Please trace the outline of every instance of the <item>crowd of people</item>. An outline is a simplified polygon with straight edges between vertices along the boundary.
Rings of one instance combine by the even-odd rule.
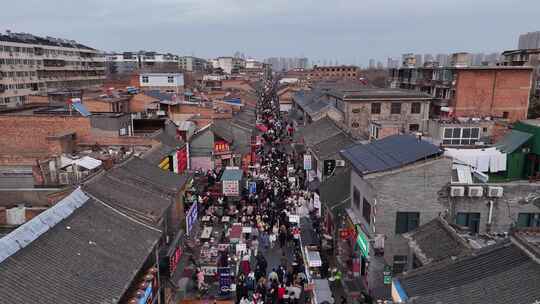
[[[305,176],[303,168],[296,166],[298,158],[286,145],[294,135],[294,126],[279,115],[279,110],[272,97],[272,85],[268,84],[261,97],[257,109],[257,123],[261,128],[261,144],[257,147],[255,165],[250,167],[246,175],[247,180],[257,183],[254,192],[244,191],[238,199],[232,199],[222,196],[212,196],[211,191],[219,177],[219,172],[213,170],[206,173],[208,184],[205,192],[196,198],[203,214],[211,218],[211,222],[216,222],[223,216],[230,216],[244,227],[253,227],[245,236],[246,252],[242,253],[235,279],[236,303],[245,304],[267,303],[278,304],[289,304],[304,303],[306,280],[306,268],[301,250],[299,221],[292,221],[290,216],[306,216],[318,213],[314,206],[312,193],[305,190]],[[217,267],[232,267],[231,253],[223,249],[219,254]],[[195,275],[200,290],[206,288],[203,271],[199,269]],[[269,267],[267,259],[268,255],[279,256],[280,263]],[[220,237],[219,243],[227,241],[225,232],[230,227],[225,227]]]

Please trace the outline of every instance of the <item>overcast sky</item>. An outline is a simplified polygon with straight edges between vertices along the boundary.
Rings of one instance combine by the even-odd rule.
[[[540,0],[326,0],[84,0],[16,0],[3,4],[0,10],[0,31],[9,30],[77,40],[90,46],[107,51],[155,50],[183,55],[194,55],[207,58],[231,55],[237,50],[255,58],[305,56],[313,60],[337,60],[341,63],[366,65],[370,57],[385,62],[388,56],[397,57],[406,52],[425,53],[449,53],[457,51],[483,52],[487,53],[516,48],[518,35],[523,32],[540,30]]]

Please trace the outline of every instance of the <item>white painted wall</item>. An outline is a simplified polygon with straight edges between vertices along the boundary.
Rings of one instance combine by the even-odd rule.
[[[140,86],[143,87],[169,86],[184,86],[184,78],[182,73],[145,73],[140,75]],[[143,82],[143,77],[148,77],[148,82]],[[168,82],[169,77],[173,77],[173,83]]]

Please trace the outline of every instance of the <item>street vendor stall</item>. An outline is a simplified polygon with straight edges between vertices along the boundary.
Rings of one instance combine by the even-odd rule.
[[[222,192],[224,196],[232,197],[236,197],[240,196],[241,192],[240,184],[242,180],[243,176],[243,171],[237,168],[231,167],[227,167],[224,171],[221,177],[222,188]]]
[[[320,254],[320,252],[316,250],[316,248],[310,246],[306,246],[304,250],[306,259],[307,261],[307,270],[309,278],[313,279],[317,279],[321,278],[321,274],[322,260]]]
[[[332,303],[334,303],[334,299],[332,297],[332,292],[330,288],[329,281],[325,279],[317,279],[313,281],[314,285],[313,295],[311,304],[317,304],[325,302]]]

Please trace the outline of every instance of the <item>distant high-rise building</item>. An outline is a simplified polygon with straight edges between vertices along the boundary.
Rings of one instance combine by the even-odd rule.
[[[377,69],[383,69],[384,67],[382,62],[378,61],[377,64]]]
[[[369,59],[369,69],[374,69],[376,67],[376,63],[375,59]]]
[[[437,54],[436,57],[436,62],[438,62],[439,66],[447,66],[449,59],[448,61],[449,56],[446,54]]]
[[[485,58],[485,54],[483,53],[475,53],[477,54],[472,54],[472,65],[475,66],[481,66],[483,63]]]
[[[518,49],[536,49],[540,48],[540,31],[536,31],[534,32],[530,32],[523,34],[519,36],[518,47]]]
[[[433,62],[434,60],[434,59],[433,55],[429,54],[424,54],[424,63],[429,62]]]
[[[281,57],[279,58],[273,57],[264,60],[264,62],[271,65],[273,71],[286,71],[299,68],[307,69],[309,64],[309,59],[305,57],[299,57],[301,58],[293,57]]]
[[[416,54],[414,55],[416,63],[415,64],[416,67],[422,67],[423,65],[423,59],[421,54]]]

